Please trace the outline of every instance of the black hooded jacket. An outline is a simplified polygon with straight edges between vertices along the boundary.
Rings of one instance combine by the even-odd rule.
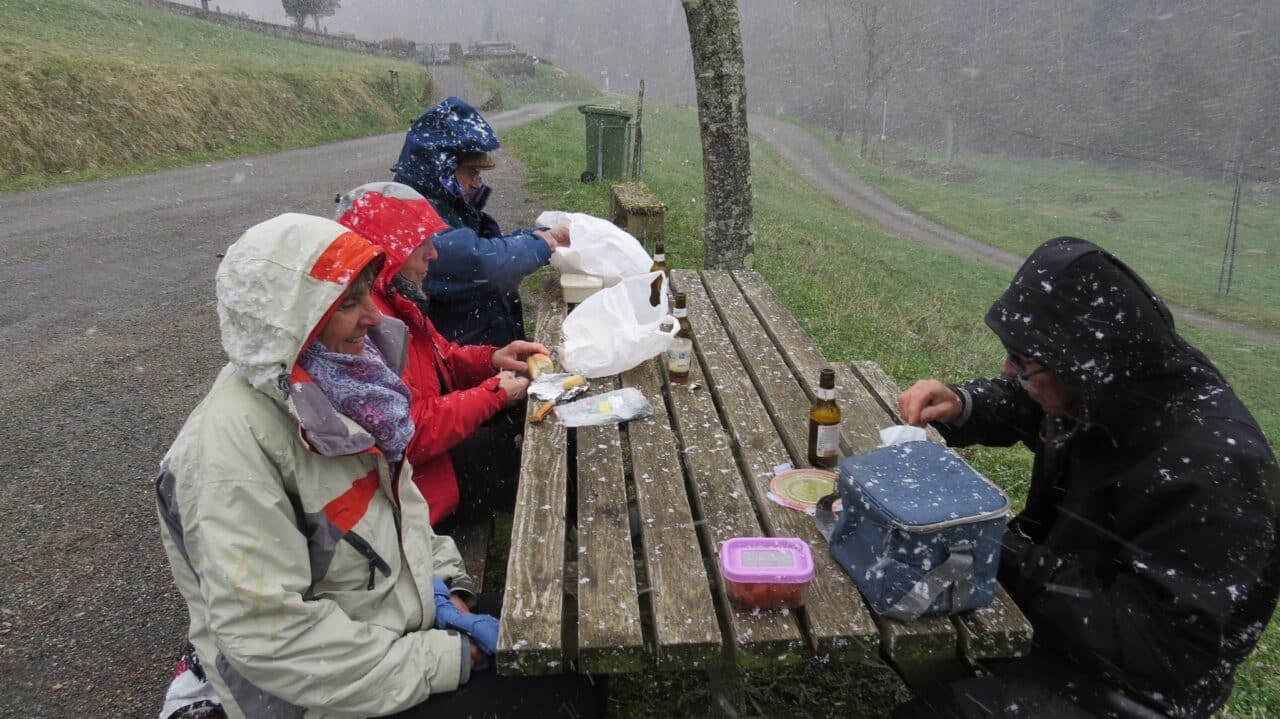
[[[1047,366],[1081,394],[1081,416],[1075,421],[1047,417],[1013,377],[972,381],[962,386],[970,396],[971,416],[960,426],[938,426],[951,445],[1026,443],[1036,454],[1026,509],[1009,524],[999,577],[1035,626],[1037,651],[1061,657],[1177,717],[1207,717],[1230,696],[1235,668],[1254,647],[1272,615],[1280,588],[1280,477],[1273,454],[1258,425],[1213,364],[1176,333],[1169,310],[1131,269],[1090,242],[1064,237],[1045,242],[1026,261],[1007,290],[988,311],[986,321],[1008,348]]]

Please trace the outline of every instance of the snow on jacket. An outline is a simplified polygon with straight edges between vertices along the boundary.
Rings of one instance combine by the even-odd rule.
[[[174,578],[190,612],[189,636],[230,717],[358,717],[391,713],[418,704],[434,693],[455,690],[469,675],[469,642],[459,634],[434,629],[433,576],[455,583],[466,576],[453,540],[432,533],[428,505],[413,483],[407,464],[394,473],[368,433],[333,408],[295,359],[335,306],[353,276],[382,251],[331,220],[289,213],[254,226],[229,248],[215,277],[222,342],[230,361],[186,422],[163,460],[155,485],[163,541]],[[406,334],[403,324],[387,319],[368,334],[397,372],[404,361]]]
[[[1022,353],[1051,369],[1083,394],[1079,425],[1046,417],[1013,377],[974,381],[962,386],[970,398],[971,416],[958,427],[938,425],[949,443],[1003,445],[1025,442],[1036,454],[1026,508],[1010,524],[999,576],[1034,625],[1038,649],[1071,658],[1074,662],[1176,717],[1207,717],[1229,697],[1235,668],[1254,647],[1272,614],[1280,588],[1280,531],[1276,513],[1280,479],[1274,455],[1258,425],[1213,364],[1176,333],[1168,308],[1127,266],[1093,244],[1074,238],[1055,238],[1034,251],[985,319],[1010,351]]]
[[[500,346],[525,337],[518,286],[525,276],[550,262],[551,248],[526,228],[505,236],[493,218],[467,201],[455,174],[464,155],[497,150],[500,144],[491,126],[472,106],[454,96],[425,111],[410,127],[394,170],[396,182],[406,184],[425,196],[454,231],[436,237],[439,260],[431,266],[424,288],[433,300],[428,314],[436,327],[447,339],[464,344],[489,344]]]
[[[362,185],[343,196],[338,221],[385,251],[386,261],[374,285],[372,297],[383,313],[403,321],[409,328],[408,360],[402,376],[412,391],[412,414],[417,430],[405,453],[414,468],[414,481],[429,503],[432,525],[453,514],[459,504],[459,487],[449,451],[505,406],[507,398],[491,362],[495,347],[487,345],[462,346],[443,339],[417,305],[393,290],[392,282],[411,252],[445,226],[427,200],[406,185],[385,182]]]

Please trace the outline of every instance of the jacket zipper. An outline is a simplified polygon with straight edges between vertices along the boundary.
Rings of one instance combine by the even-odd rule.
[[[372,590],[375,585],[375,570],[381,572],[385,578],[390,576],[390,567],[387,563],[373,548],[366,540],[353,531],[348,531],[343,537],[351,546],[368,560],[369,569],[368,590]]]

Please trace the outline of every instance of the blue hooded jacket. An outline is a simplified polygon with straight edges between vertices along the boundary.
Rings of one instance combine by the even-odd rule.
[[[455,175],[463,155],[495,151],[500,145],[493,128],[471,105],[452,95],[423,113],[409,128],[395,170],[395,180],[410,186],[425,196],[453,229],[433,238],[439,257],[431,266],[423,288],[431,298],[429,317],[443,336],[461,344],[505,345],[513,340],[525,338],[518,286],[523,277],[549,262],[551,249],[528,229],[503,236],[496,220],[467,201]]]

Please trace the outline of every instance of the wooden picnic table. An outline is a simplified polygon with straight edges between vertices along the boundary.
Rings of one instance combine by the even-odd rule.
[[[562,672],[625,673],[646,669],[718,672],[820,658],[841,662],[887,661],[917,690],[966,674],[976,661],[1019,656],[1030,650],[1031,627],[1002,589],[992,606],[952,618],[940,617],[905,623],[879,618],[867,608],[853,582],[830,555],[812,517],[768,500],[768,484],[779,465],[805,466],[809,407],[821,368],[835,368],[845,454],[876,448],[879,429],[900,422],[895,414],[897,387],[874,363],[829,363],[757,272],[673,270],[673,288],[686,293],[697,358],[686,385],[667,384],[656,358],[614,378],[592,381],[592,394],[619,386],[639,388],[655,410],[652,417],[616,426],[565,429],[553,420],[527,425],[511,540],[497,658],[497,671],[511,676]],[[795,611],[741,611],[729,607],[718,565],[718,549],[729,537],[798,536],[810,544],[817,569],[805,608]],[[557,347],[566,307],[558,299],[540,310],[535,339]],[[630,516],[638,518],[638,537],[633,541]]]

